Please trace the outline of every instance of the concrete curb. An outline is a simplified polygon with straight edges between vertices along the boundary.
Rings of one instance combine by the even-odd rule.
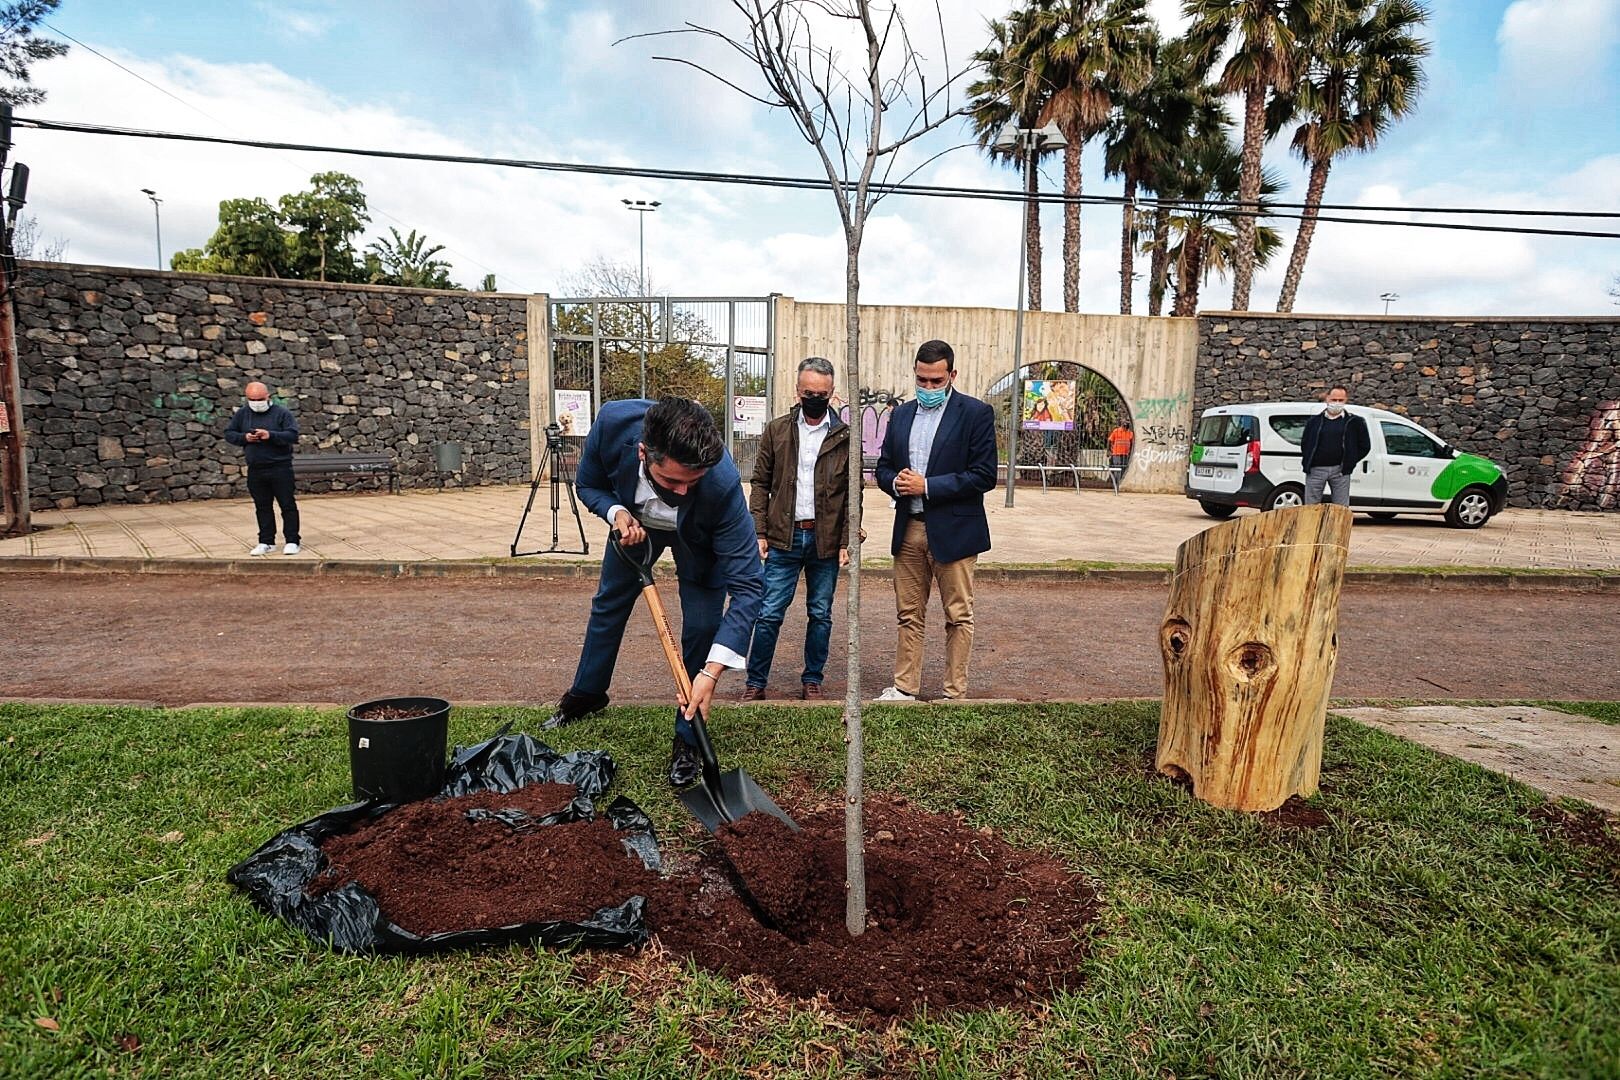
[[[0,556],[0,573],[94,573],[366,577],[454,579],[509,578],[544,580],[594,579],[600,570],[597,561],[490,562],[449,560],[417,561],[319,560],[305,559],[100,558],[87,556]],[[1517,569],[1494,573],[1461,570],[1454,572],[1392,568],[1347,571],[1346,584],[1430,588],[1456,587],[1620,592],[1620,571],[1557,572]],[[998,566],[991,564],[977,568],[976,580],[1006,584],[1169,584],[1170,569],[1146,568],[1093,569],[1052,566]],[[892,579],[892,567],[865,567],[862,576],[885,580]]]

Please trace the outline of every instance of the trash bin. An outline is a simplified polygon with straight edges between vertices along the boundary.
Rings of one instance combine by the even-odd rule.
[[[433,443],[431,448],[441,488],[447,475],[460,473],[463,466],[463,445],[456,443]]]

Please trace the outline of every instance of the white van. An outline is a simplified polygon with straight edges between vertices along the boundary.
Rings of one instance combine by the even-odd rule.
[[[1371,451],[1352,473],[1350,508],[1384,520],[1403,513],[1443,515],[1454,528],[1479,528],[1505,505],[1508,486],[1504,470],[1487,459],[1459,451],[1417,424],[1392,412],[1351,404],[1346,409],[1367,422]],[[1220,406],[1206,410],[1200,418],[1191,450],[1185,494],[1213,518],[1228,518],[1241,506],[1269,509],[1302,504],[1304,487],[1300,445],[1306,420],[1324,408],[1320,402],[1288,402]]]

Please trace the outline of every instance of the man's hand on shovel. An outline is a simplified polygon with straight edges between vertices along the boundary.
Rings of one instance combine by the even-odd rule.
[[[700,669],[692,681],[692,692],[682,714],[688,721],[696,714],[700,713],[706,718],[718,684],[719,673],[725,669],[722,664],[711,662]]]

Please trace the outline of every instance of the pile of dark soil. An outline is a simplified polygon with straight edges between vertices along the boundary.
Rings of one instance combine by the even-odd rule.
[[[844,821],[841,807],[805,815],[797,835],[769,815],[753,815],[722,829],[719,844],[778,928],[763,926],[735,891],[721,855],[714,851],[685,875],[661,882],[647,904],[650,928],[665,947],[727,976],[764,975],[783,993],[807,998],[824,992],[835,1006],[893,1016],[927,1008],[981,1007],[1039,997],[1077,980],[1098,906],[1094,889],[1053,857],[1013,848],[987,830],[974,830],[958,818],[926,812],[897,799],[873,798],[866,805],[869,918],[865,934],[852,938],[845,929]]]
[[[808,998],[824,993],[834,1006],[887,1016],[928,1009],[980,1007],[1040,997],[1077,980],[1098,906],[1092,887],[1051,856],[1014,849],[987,830],[974,830],[959,818],[922,811],[898,799],[871,798],[866,807],[869,924],[859,939],[845,930],[844,820],[841,806],[807,813],[797,834],[775,818],[757,813],[726,827],[688,866],[664,879],[642,867],[606,819],[545,825],[523,823],[565,811],[576,792],[570,785],[538,783],[509,794],[482,793],[402,805],[321,846],[330,865],[306,890],[316,896],[355,880],[376,898],[384,916],[403,929],[423,935],[555,920],[578,920],[639,895],[646,898],[647,927],[670,951],[726,976],[762,975],[787,995]],[[769,918],[764,925],[747,901],[751,897]]]
[[[544,825],[526,822],[565,812],[577,791],[571,784],[533,784],[509,794],[487,792],[405,804],[323,844],[329,867],[306,890],[313,897],[356,880],[376,898],[383,915],[397,926],[420,935],[556,920],[581,921],[602,907],[619,905],[634,895],[647,895],[658,878],[627,852],[615,828],[605,819]]]
[[[1585,808],[1572,812],[1548,801],[1533,808],[1528,816],[1542,836],[1557,837],[1585,851],[1589,859],[1599,865],[1616,881],[1620,881],[1620,827],[1603,811],[1593,808]]]

